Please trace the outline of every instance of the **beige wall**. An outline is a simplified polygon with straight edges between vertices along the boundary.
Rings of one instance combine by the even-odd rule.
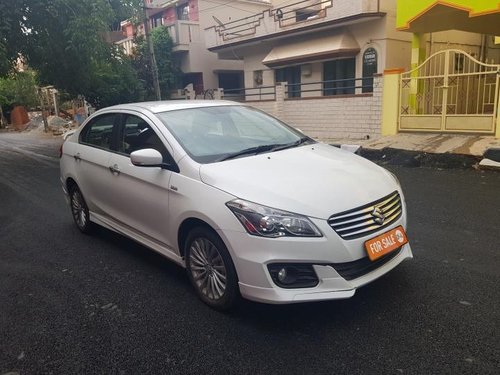
[[[385,23],[384,19],[361,23],[340,29],[353,35],[360,47],[360,52],[356,57],[356,78],[362,77],[362,57],[365,50],[371,47],[376,49],[378,56],[378,72],[382,73],[387,66],[386,42],[384,38]],[[254,87],[253,74],[255,70],[263,70],[263,86],[274,85],[274,70],[261,63],[274,46],[283,45],[287,43],[293,44],[296,39],[292,37],[285,40],[280,40],[272,42],[264,42],[254,46],[250,46],[238,49],[236,53],[244,58],[245,86],[246,88]],[[323,81],[322,67],[323,61],[315,61],[311,63],[312,73],[310,76],[301,76],[302,83]],[[313,34],[310,38],[318,38],[329,34],[327,32]],[[303,97],[312,96],[318,96],[318,93],[304,93]],[[314,86],[309,86],[308,89],[314,88]]]
[[[208,1],[204,0],[198,0],[199,2],[198,9],[199,7],[199,18],[200,26],[204,29],[217,25],[216,21],[213,19],[213,15],[223,23],[229,22],[253,15],[261,12],[271,7],[270,2],[269,4],[264,1],[256,1],[234,0],[229,2],[226,0],[212,0]]]
[[[381,114],[383,77],[375,77],[373,95],[345,97],[335,97],[293,100],[285,100],[282,86],[278,86],[277,90],[276,101],[251,102],[247,104],[264,111],[301,130],[307,135],[325,142],[333,142],[339,139],[350,139],[355,140],[380,137],[381,129]]]
[[[403,68],[407,70],[411,67],[411,48],[412,34],[407,32],[396,31],[396,0],[381,0],[382,11],[386,12],[385,21],[385,28],[386,62],[385,69]]]
[[[217,74],[213,71],[224,71],[245,70],[245,87],[254,87],[253,74],[255,70],[263,70],[264,86],[274,84],[274,71],[261,63],[265,56],[270,52],[274,45],[293,42],[294,37],[287,40],[260,43],[255,47],[247,46],[228,53],[233,56],[237,55],[243,57],[245,62],[236,60],[220,60],[217,55],[208,51],[205,42],[206,38],[205,33],[214,32],[213,29],[204,30],[218,24],[212,16],[224,23],[262,13],[271,6],[284,6],[297,1],[272,0],[268,3],[252,1],[232,1],[230,5],[226,0],[199,0],[198,6],[200,29],[200,41],[191,43],[189,53],[181,54],[182,68],[184,72],[203,72],[205,88],[215,88],[217,84]],[[385,69],[399,68],[410,69],[412,33],[396,31],[396,0],[380,0],[380,10],[386,13],[386,17],[376,20],[357,23],[343,28],[347,32],[352,33],[358,42],[361,50],[357,56],[356,77],[362,77],[362,55],[365,49],[371,47],[375,48],[378,54],[379,74]],[[455,31],[432,33],[427,44],[428,54],[446,48],[458,48],[479,55],[481,37],[476,34]],[[350,1],[346,0],[332,0],[337,13],[346,15],[355,14],[362,9],[376,11],[377,0]],[[322,73],[321,62],[313,62],[313,74],[309,77],[302,77],[302,83],[322,80]],[[491,48],[490,56],[496,58],[500,57],[500,49]],[[304,94],[310,96],[315,94]]]
[[[497,64],[500,64],[500,44],[495,44],[495,37],[491,36],[488,36],[487,43],[488,47],[487,52],[487,58]]]
[[[427,43],[426,41],[427,53],[428,55],[446,49],[461,49],[468,53],[479,56],[481,41],[481,35],[477,34],[459,31],[444,31],[442,32],[438,32],[426,35]]]
[[[194,39],[189,45],[189,52],[178,52],[177,56],[182,71],[186,73],[197,72],[203,73],[204,89],[213,89],[218,87],[218,78],[217,71],[243,71],[243,61],[231,60],[222,60],[218,58],[217,54],[209,51],[206,46],[205,39],[206,28],[216,25],[213,15],[222,22],[226,22],[245,17],[251,14],[260,12],[270,6],[263,2],[247,1],[242,0],[236,1],[232,1],[229,5],[227,0],[198,0],[199,34],[199,38]]]

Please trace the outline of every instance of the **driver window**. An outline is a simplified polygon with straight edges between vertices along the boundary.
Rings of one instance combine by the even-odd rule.
[[[163,143],[159,137],[148,123],[139,117],[131,115],[127,115],[125,119],[125,123],[123,127],[123,131],[121,132],[118,151],[123,154],[128,155],[134,151],[142,149],[151,148],[157,150],[162,154],[164,163],[172,163],[172,158]]]

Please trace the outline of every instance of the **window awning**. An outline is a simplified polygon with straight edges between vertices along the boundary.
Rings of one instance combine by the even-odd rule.
[[[271,67],[275,67],[296,64],[342,57],[352,57],[359,53],[360,49],[359,45],[352,35],[348,33],[343,33],[291,43],[274,47],[268,55],[262,60],[263,64]]]

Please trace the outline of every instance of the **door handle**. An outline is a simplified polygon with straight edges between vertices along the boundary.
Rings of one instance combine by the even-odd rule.
[[[81,159],[81,157],[80,153],[76,153],[73,157],[74,157],[75,161],[80,161]]]
[[[120,174],[120,170],[117,164],[112,165],[114,166],[109,166],[109,170],[112,171],[110,172],[117,175]]]

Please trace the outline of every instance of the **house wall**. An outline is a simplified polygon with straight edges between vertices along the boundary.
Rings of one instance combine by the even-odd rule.
[[[384,39],[385,21],[383,19],[347,26],[338,30],[342,30],[342,32],[351,33],[357,41],[360,47],[360,52],[356,56],[356,78],[362,78],[362,58],[364,51],[368,48],[376,48],[378,59],[378,73],[382,73],[387,66],[387,62],[386,43]],[[263,86],[275,85],[274,70],[266,66],[262,62],[275,46],[282,45],[288,43],[293,44],[296,39],[292,37],[272,42],[263,42],[254,46],[249,46],[239,50],[237,53],[242,55],[244,62],[245,87],[249,88],[254,87],[254,71],[259,70],[263,70]],[[328,60],[311,61],[312,73],[310,76],[302,75],[301,80],[302,83],[318,82],[323,80],[323,62]],[[329,32],[315,33],[310,39],[324,37]],[[318,92],[303,93],[303,97],[319,96]],[[320,88],[320,85],[312,86],[303,86],[308,89]]]
[[[203,73],[204,89],[214,89],[218,87],[218,72],[243,71],[243,61],[233,60],[222,60],[218,58],[217,54],[208,51],[205,42],[205,35],[206,29],[217,24],[214,18],[214,15],[219,21],[226,22],[245,17],[250,14],[259,12],[269,7],[264,2],[260,3],[251,1],[232,1],[230,5],[226,0],[190,0],[190,18],[194,21],[199,21],[199,26],[200,40],[196,42],[192,42],[189,47],[189,52],[180,54],[181,69],[186,73],[197,72]]]
[[[370,94],[345,97],[330,97],[295,100],[284,99],[284,86],[278,85],[276,89],[276,101],[263,101],[247,103],[248,105],[264,111],[278,118],[288,124],[299,129],[307,135],[324,142],[332,142],[339,139],[350,139],[355,140],[380,137],[381,129],[381,114],[383,79],[382,75],[374,78],[374,93]]]
[[[426,46],[428,56],[439,51],[447,49],[460,49],[478,58],[480,54],[482,39],[481,34],[470,33],[458,31],[445,31],[441,32],[436,32],[427,35]]]
[[[385,69],[402,68],[409,71],[411,64],[411,47],[412,35],[411,33],[398,31],[396,30],[397,12],[396,10],[397,0],[381,0],[382,11],[386,13],[385,20],[385,39],[381,43],[385,44],[386,51],[386,60]]]
[[[500,64],[500,37],[496,37],[489,36],[487,40],[487,44],[488,48],[487,51],[487,55],[488,61],[493,61],[497,64]],[[495,42],[498,40],[498,43]]]

